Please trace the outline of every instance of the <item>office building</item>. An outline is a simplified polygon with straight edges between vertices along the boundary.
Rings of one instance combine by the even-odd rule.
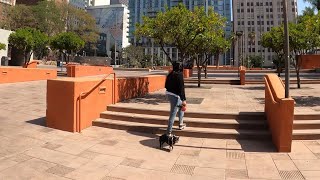
[[[243,36],[238,36],[238,40],[235,44],[235,58],[234,65],[237,66],[242,64],[247,57],[252,56],[260,56],[263,58],[264,62],[263,66],[271,67],[273,66],[272,62],[276,55],[270,49],[261,47],[261,37],[263,33],[270,31],[272,27],[279,26],[283,24],[283,7],[282,0],[233,0],[233,18],[234,32],[242,35]],[[287,13],[289,22],[295,22],[297,18],[297,0],[289,0],[288,3]]]

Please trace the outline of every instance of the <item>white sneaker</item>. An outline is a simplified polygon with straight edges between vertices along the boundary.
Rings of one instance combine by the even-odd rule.
[[[186,124],[183,124],[179,125],[179,130],[183,130],[186,126]]]

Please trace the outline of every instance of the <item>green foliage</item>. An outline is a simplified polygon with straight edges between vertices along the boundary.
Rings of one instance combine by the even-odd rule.
[[[318,0],[304,0],[304,2],[308,2],[314,7],[318,9],[316,10],[320,10],[320,1]]]
[[[141,62],[144,58],[144,49],[140,46],[135,46],[131,45],[127,47],[124,50],[125,55],[127,59],[128,67],[132,67],[136,68],[141,67]]]
[[[249,68],[261,68],[263,64],[263,58],[260,56],[249,56],[246,60],[244,65],[248,67]]]
[[[0,50],[6,50],[6,45],[2,43],[0,43]]]
[[[32,6],[18,5],[11,7],[8,11],[8,18],[4,21],[4,26],[14,31],[20,28],[28,27],[37,29],[49,36],[53,36],[66,31],[75,33],[81,37],[86,43],[96,43],[98,36],[98,30],[95,23],[95,19],[91,15],[87,13],[83,10],[78,9],[66,3],[56,3],[53,1],[41,1],[36,5]]]
[[[201,10],[197,8],[194,12],[189,11],[183,4],[179,4],[179,5],[170,9],[167,8],[165,12],[159,12],[155,18],[143,17],[143,24],[137,24],[137,28],[135,34],[139,37],[151,38],[154,39],[155,43],[160,45],[170,61],[172,61],[168,53],[164,48],[166,45],[176,47],[179,51],[181,56],[179,60],[183,61],[187,53],[188,48],[199,35],[205,31],[206,22],[209,23],[205,17],[205,13],[203,9]]]
[[[93,16],[92,16],[85,11],[84,10],[80,10],[70,5],[67,7],[68,9],[67,28],[69,32],[74,32],[78,35],[87,43],[96,43],[99,36],[99,32],[97,27],[96,25],[96,21]],[[78,22],[76,23],[73,22]]]
[[[56,49],[54,50],[59,50],[59,52],[64,54],[66,59],[69,61],[70,54],[74,57],[76,53],[84,47],[85,43],[78,35],[72,32],[65,32],[54,36],[55,37],[52,37],[50,44],[51,48]]]
[[[36,15],[32,13],[32,8],[33,7],[20,4],[16,4],[18,5],[8,7],[6,10],[7,15],[5,16],[7,17],[4,21],[2,25],[4,28],[13,30],[14,31],[20,28],[24,28],[29,27],[36,28],[36,23],[37,25],[36,19]]]
[[[40,52],[41,51],[45,48],[48,42],[48,37],[44,34],[42,33],[38,30],[31,28],[20,28],[22,29],[17,29],[17,31],[11,34],[10,33],[9,40],[8,38],[10,44],[19,50],[24,53],[24,59],[26,65],[28,63],[33,52],[36,51]]]

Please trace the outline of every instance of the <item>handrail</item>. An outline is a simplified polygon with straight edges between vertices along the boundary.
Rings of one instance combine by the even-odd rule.
[[[81,133],[81,99],[84,98],[85,98],[90,94],[102,83],[111,75],[113,74],[112,94],[112,104],[115,104],[115,93],[116,79],[116,75],[114,72],[105,76],[101,79],[99,83],[98,83],[89,90],[85,92],[81,92],[78,97],[77,99],[79,99],[79,107],[76,107],[76,131],[80,133]]]

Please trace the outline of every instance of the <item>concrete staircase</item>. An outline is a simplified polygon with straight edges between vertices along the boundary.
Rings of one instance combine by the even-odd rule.
[[[300,115],[295,115],[294,119],[295,117],[293,128],[293,139],[296,140],[311,140],[320,139],[320,114],[302,114]]]
[[[271,140],[271,135],[268,129],[268,126],[263,113],[258,112],[236,113],[204,113],[186,112],[185,115],[184,122],[187,123],[187,128],[182,131],[177,129],[177,118],[174,127],[174,134],[182,136],[205,138],[232,139],[246,139],[267,140]],[[101,113],[99,118],[93,122],[93,126],[130,131],[141,132],[155,134],[161,134],[165,132],[167,125],[169,112],[164,110],[144,109],[135,108],[118,105],[112,105],[107,107],[107,111]],[[301,114],[295,116],[293,128],[293,140],[309,140],[320,139],[320,114]]]
[[[204,113],[198,113],[186,112],[185,115],[184,122],[187,123],[187,128],[181,131],[176,129],[173,130],[175,135],[183,136],[205,138],[232,139],[247,139],[266,140],[270,140],[271,138],[263,113],[218,114]],[[96,126],[131,131],[155,134],[161,134],[165,132],[167,125],[169,112],[167,111],[122,107],[117,105],[111,105],[113,106],[108,106],[107,111],[101,113],[100,118],[94,121],[92,125]],[[177,128],[177,122],[176,121],[174,127]]]

